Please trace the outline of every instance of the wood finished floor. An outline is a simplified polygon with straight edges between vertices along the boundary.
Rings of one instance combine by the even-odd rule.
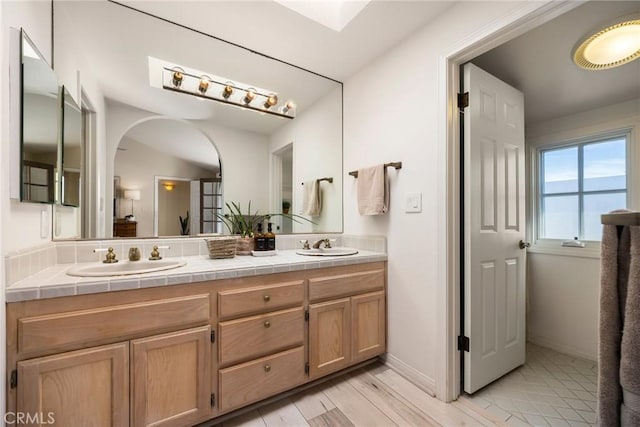
[[[300,426],[323,427],[363,426],[367,427],[382,426],[484,426],[507,425],[488,413],[483,413],[482,409],[462,402],[444,403],[432,397],[395,372],[379,363],[356,370],[297,394],[231,419],[223,423],[222,427],[295,427]]]

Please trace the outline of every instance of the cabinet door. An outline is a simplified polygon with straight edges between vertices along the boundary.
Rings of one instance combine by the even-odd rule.
[[[53,424],[63,426],[129,426],[129,352],[128,343],[119,343],[111,345],[86,349],[18,362],[17,411],[41,418],[28,425]]]
[[[210,403],[211,393],[211,358],[210,325],[131,341],[132,386],[131,397],[132,426],[179,426],[190,425],[210,417],[211,411]]]
[[[348,366],[351,361],[351,340],[350,307],[349,298],[337,300],[309,305],[309,352],[310,378],[316,378]]]
[[[384,353],[386,345],[385,310],[385,299],[384,290],[372,293],[351,297],[352,337],[352,357],[354,363],[368,359]]]

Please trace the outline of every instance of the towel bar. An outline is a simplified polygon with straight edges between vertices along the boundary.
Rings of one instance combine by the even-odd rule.
[[[392,162],[388,163],[385,163],[384,166],[387,167],[393,167],[397,170],[402,168],[402,162]],[[358,176],[358,171],[352,171],[348,173],[350,174],[349,175],[354,177],[357,178]]]
[[[325,178],[320,178],[315,181],[319,182],[326,181],[330,183],[333,183],[333,178],[331,177],[323,177]],[[301,185],[304,185],[304,182],[302,182]]]

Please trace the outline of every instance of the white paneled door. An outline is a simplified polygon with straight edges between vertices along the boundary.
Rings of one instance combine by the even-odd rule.
[[[464,184],[465,204],[464,223],[465,245],[464,263],[465,309],[464,331],[469,340],[469,351],[464,353],[464,390],[469,393],[474,392],[525,362],[525,292],[526,250],[519,248],[525,236],[524,138],[524,117],[522,93],[472,64],[466,64],[463,71],[465,91],[469,91],[469,105],[464,112]]]

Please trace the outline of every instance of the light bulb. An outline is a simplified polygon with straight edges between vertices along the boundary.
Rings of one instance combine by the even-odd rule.
[[[287,114],[287,113],[295,108],[295,104],[292,100],[288,100],[282,108],[281,111],[283,114]]]
[[[248,105],[249,104],[252,102],[255,97],[255,89],[253,88],[248,88],[246,91],[246,93],[243,99],[243,102]]]
[[[209,87],[211,80],[209,76],[204,75],[200,77],[198,88],[198,89],[201,94],[205,94]]]
[[[272,94],[269,94],[264,104],[264,108],[267,109],[276,105],[278,101],[278,98],[276,94],[270,93]]]
[[[175,67],[171,70],[173,71],[172,76],[172,82],[175,87],[179,88],[181,85],[183,81],[184,77],[184,70],[179,67]]]
[[[222,92],[222,97],[225,99],[229,99],[229,97],[233,94],[234,90],[233,88],[234,84],[233,82],[226,82]]]

